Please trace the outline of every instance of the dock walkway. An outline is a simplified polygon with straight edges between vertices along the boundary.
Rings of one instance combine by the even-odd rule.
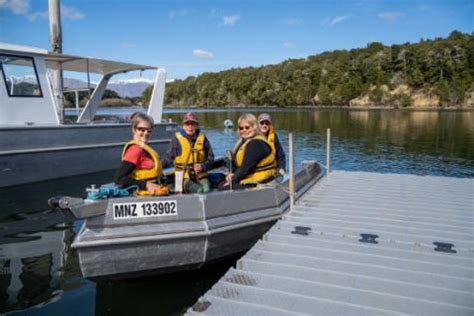
[[[188,314],[246,315],[253,314],[283,315],[302,314],[333,315],[394,315],[405,314],[428,315],[474,315],[474,179],[335,171],[314,186],[298,200],[292,210],[273,226],[255,246],[244,256],[189,310]]]

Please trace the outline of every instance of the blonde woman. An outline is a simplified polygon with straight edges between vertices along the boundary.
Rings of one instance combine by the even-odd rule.
[[[137,195],[143,195],[154,194],[155,190],[160,188],[156,181],[162,174],[162,167],[160,158],[156,151],[147,144],[153,130],[154,123],[153,118],[145,114],[137,112],[131,116],[132,124],[132,131],[133,139],[125,145],[122,154],[122,163],[115,177],[115,183],[123,187],[138,186]]]
[[[268,141],[263,136],[259,130],[257,119],[253,114],[248,113],[242,115],[238,120],[238,132],[240,137],[234,147],[233,154],[233,164],[235,168],[234,172],[228,175],[225,182],[219,187],[222,191],[230,188],[231,184],[233,189],[245,188],[254,186],[260,183],[265,183],[273,180],[276,166],[275,155]]]

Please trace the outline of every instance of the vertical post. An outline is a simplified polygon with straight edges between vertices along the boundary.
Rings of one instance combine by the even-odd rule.
[[[77,90],[74,91],[75,95],[75,106],[78,111],[80,107],[79,102],[80,102],[79,99],[79,91]],[[79,116],[79,111],[78,114]]]
[[[289,169],[290,173],[289,178],[289,187],[290,203],[290,207],[294,206],[295,198],[294,175],[294,153],[293,138],[293,134],[289,132]]]
[[[331,171],[331,166],[330,153],[331,147],[330,149],[331,143],[331,132],[330,128],[327,128],[327,146],[326,161],[327,173],[328,175]]]
[[[232,165],[233,157],[232,152],[231,150],[227,150],[228,166],[228,170],[229,174],[232,174]],[[232,180],[229,185],[230,189],[231,192],[233,189],[232,184]]]
[[[90,89],[91,91],[90,87],[91,89],[90,82],[90,75],[89,64],[89,60],[87,57],[86,62],[87,79],[87,88],[88,96],[88,100],[90,100],[91,96],[91,92]]]
[[[59,0],[49,0],[48,4],[49,8],[50,32],[50,42],[51,48],[53,53],[62,54],[62,31],[61,24],[60,7]],[[56,99],[57,111],[59,118],[62,123],[63,120],[63,110],[64,106],[63,95],[63,68],[61,63],[58,63],[58,68],[53,72],[54,88]]]

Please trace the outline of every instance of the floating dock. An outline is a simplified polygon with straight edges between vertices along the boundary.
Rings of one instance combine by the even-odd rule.
[[[299,199],[291,211],[279,221],[217,283],[188,310],[188,314],[247,315],[253,314],[276,315],[309,314],[326,315],[394,315],[405,314],[428,315],[474,315],[474,179],[335,171],[315,185]]]

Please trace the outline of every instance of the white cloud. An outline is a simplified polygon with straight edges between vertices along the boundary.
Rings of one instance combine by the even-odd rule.
[[[85,16],[84,14],[77,9],[76,8],[62,5],[61,8],[61,16],[64,18],[74,20],[79,20],[84,18]]]
[[[217,10],[215,8],[211,8],[210,13],[210,18],[215,18],[217,13]]]
[[[26,17],[30,22],[34,22],[37,18],[47,19],[49,16],[48,10],[29,13],[29,0],[0,0],[0,9],[5,9],[10,11],[17,15],[21,15]],[[76,9],[72,7],[61,5],[61,17],[65,19],[77,20],[82,19],[86,16],[83,13]]]
[[[345,15],[343,16],[337,16],[333,18],[327,18],[322,21],[321,20],[321,25],[325,26],[330,25],[328,26],[333,26],[344,21],[345,20],[351,17],[351,15]]]
[[[23,15],[27,13],[29,9],[29,0],[0,0],[0,9],[5,9],[11,11],[15,14],[19,15]]]
[[[240,16],[238,15],[233,15],[229,16],[223,16],[222,18],[222,22],[224,26],[234,26],[236,22],[240,19]]]
[[[346,15],[344,16],[338,16],[332,19],[329,24],[332,26],[341,22],[345,20],[350,17],[350,15]]]
[[[169,20],[170,19],[174,19],[176,17],[184,17],[188,15],[188,10],[184,9],[179,9],[181,10],[173,10],[168,13]]]
[[[394,21],[403,16],[404,16],[404,13],[400,12],[381,12],[383,13],[379,13],[378,16],[380,18],[389,21]]]
[[[302,24],[302,20],[301,19],[293,18],[289,18],[291,19],[286,19],[281,21],[282,24],[290,26],[294,26]]]
[[[295,47],[293,43],[287,41],[283,43],[283,46],[286,48],[293,48]]]
[[[135,48],[138,46],[134,43],[124,42],[120,45],[124,48]]]
[[[192,52],[194,56],[203,59],[213,59],[214,57],[213,53],[211,52],[206,51],[199,49],[194,49]]]
[[[47,10],[43,12],[36,12],[29,14],[26,15],[27,19],[31,22],[33,22],[38,18],[40,18],[47,19],[49,15]]]

